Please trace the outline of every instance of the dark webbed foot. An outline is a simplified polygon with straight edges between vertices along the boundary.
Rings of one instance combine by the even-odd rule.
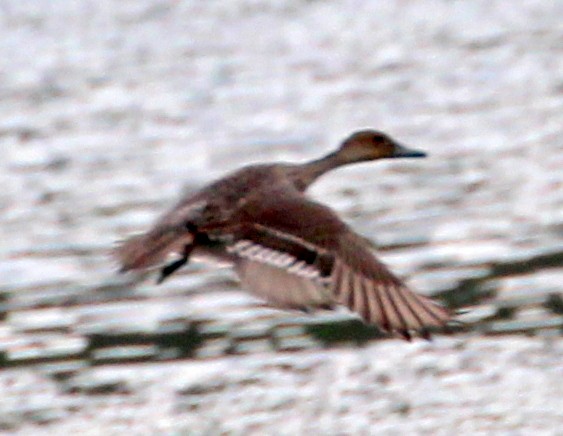
[[[187,263],[189,259],[190,254],[193,248],[193,245],[185,245],[181,258],[167,265],[160,270],[160,275],[157,280],[157,284],[161,284],[165,280],[171,275]]]

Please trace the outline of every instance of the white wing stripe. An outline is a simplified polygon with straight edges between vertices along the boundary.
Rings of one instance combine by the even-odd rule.
[[[289,273],[301,277],[314,280],[320,278],[320,273],[317,268],[302,261],[297,261],[297,259],[289,254],[265,247],[248,240],[241,240],[235,244],[227,247],[227,251],[240,257],[279,268],[284,269]]]

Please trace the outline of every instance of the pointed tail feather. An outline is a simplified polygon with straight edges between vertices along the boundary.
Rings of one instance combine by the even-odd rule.
[[[192,234],[188,232],[179,235],[177,229],[168,229],[166,230],[156,229],[145,234],[137,235],[131,237],[123,241],[114,249],[113,254],[120,266],[119,272],[123,273],[128,271],[137,270],[144,270],[162,263],[170,253],[176,252],[181,253],[186,245],[192,244],[194,239]]]

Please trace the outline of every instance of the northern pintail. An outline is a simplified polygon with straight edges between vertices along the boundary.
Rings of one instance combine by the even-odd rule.
[[[303,192],[323,174],[342,165],[387,158],[407,158],[424,157],[425,153],[405,147],[380,131],[363,130],[354,133],[343,141],[337,150],[319,159],[301,164],[278,163],[247,166],[182,199],[156,222],[148,232],[130,238],[116,248],[115,253],[121,266],[121,272],[160,268],[159,284],[185,264],[192,254],[207,254],[233,264],[245,288],[277,307],[299,309],[331,309],[342,304],[360,315],[364,321],[409,340],[414,332],[429,339],[429,329],[443,327],[450,321],[449,311],[429,298],[413,292],[372,254],[369,244],[346,224],[329,208],[307,197]],[[172,253],[176,254],[176,260],[167,260]]]

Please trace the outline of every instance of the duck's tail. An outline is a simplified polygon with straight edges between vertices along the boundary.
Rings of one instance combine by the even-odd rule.
[[[155,228],[147,233],[133,236],[117,244],[113,251],[113,256],[117,260],[119,267],[119,272],[123,273],[129,271],[138,270],[144,270],[160,264],[164,262],[170,253],[182,253],[187,245],[191,245],[194,240],[193,235],[186,231],[180,234],[178,233],[177,229],[165,229]]]

